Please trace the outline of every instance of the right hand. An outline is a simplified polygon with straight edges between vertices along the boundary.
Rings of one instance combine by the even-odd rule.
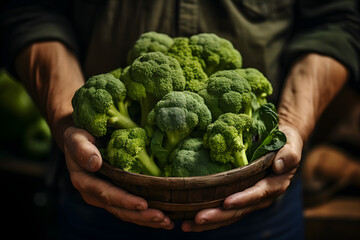
[[[102,208],[124,221],[131,222],[140,225],[155,228],[172,229],[174,225],[170,218],[164,215],[164,213],[158,210],[149,208],[145,199],[133,195],[119,188],[107,181],[98,177],[93,173],[99,170],[102,164],[102,160],[100,152],[94,144],[95,138],[86,131],[81,129],[70,126],[64,131],[64,152],[67,166],[73,186],[81,193],[82,197],[88,204]]]

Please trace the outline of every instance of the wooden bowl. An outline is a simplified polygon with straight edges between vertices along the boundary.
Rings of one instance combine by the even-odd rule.
[[[272,170],[271,166],[275,156],[275,152],[271,152],[264,156],[243,167],[238,168],[216,174],[194,177],[157,177],[133,173],[128,172],[110,165],[104,161],[100,173],[109,179],[116,185],[125,190],[135,195],[142,197],[148,201],[149,207],[161,210],[171,218],[175,220],[184,219],[190,219],[194,217],[198,211],[208,208],[213,208],[222,206],[224,199],[230,195],[250,187],[269,174]]]

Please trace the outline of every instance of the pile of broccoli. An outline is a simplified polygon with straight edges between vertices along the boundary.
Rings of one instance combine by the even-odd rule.
[[[98,146],[105,161],[114,166],[130,172],[165,177],[187,177],[213,174],[244,166],[269,152],[279,150],[286,142],[286,136],[278,129],[278,115],[274,105],[266,101],[273,91],[270,81],[256,68],[242,68],[242,56],[231,42],[214,34],[202,33],[188,37],[171,37],[162,33],[148,32],[141,35],[129,51],[127,58],[127,66],[120,66],[112,71],[91,77],[82,87],[77,90],[72,100],[73,108],[73,119],[76,126],[87,130],[98,139]]]

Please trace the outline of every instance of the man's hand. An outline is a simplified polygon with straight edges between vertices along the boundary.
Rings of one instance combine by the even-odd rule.
[[[72,110],[71,100],[76,90],[84,84],[84,78],[78,61],[75,55],[65,47],[62,43],[54,41],[42,42],[32,44],[19,54],[16,60],[16,68],[19,76],[37,105],[46,118],[51,130],[54,138],[59,147],[65,154],[67,167],[70,174],[73,185],[81,194],[84,200],[88,203],[106,210],[122,220],[145,226],[156,228],[173,229],[173,223],[161,211],[148,208],[147,202],[143,199],[130,194],[118,188],[114,185],[96,176],[94,173],[100,169],[102,162],[101,156],[99,151],[94,144],[95,139],[86,131],[74,127],[72,121]]]
[[[139,225],[155,228],[173,229],[173,224],[169,218],[164,215],[161,211],[153,209],[149,209],[146,201],[139,197],[132,195],[103,179],[96,177],[93,173],[100,169],[102,162],[101,156],[99,151],[94,144],[95,139],[87,131],[73,127],[69,127],[65,132],[64,137],[64,150],[67,166],[70,173],[71,180],[74,186],[81,194],[84,200],[89,204],[98,207],[103,208],[117,217],[125,221],[135,223]]]
[[[225,199],[223,208],[207,209],[199,212],[195,217],[194,221],[187,221],[183,223],[182,229],[185,231],[201,231],[213,229],[233,223],[247,214],[251,212],[268,206],[281,194],[287,189],[293,177],[300,162],[303,145],[307,140],[316,124],[316,122],[325,108],[342,87],[347,79],[348,75],[347,69],[341,64],[335,60],[329,57],[316,54],[308,54],[299,59],[292,67],[286,80],[278,108],[279,118],[279,129],[284,132],[287,138],[287,143],[278,152],[273,163],[273,168],[274,174],[261,180],[253,186],[241,192],[232,195]]]
[[[280,126],[280,130],[284,132],[287,137],[287,144],[277,152],[273,165],[274,174],[273,174],[259,181],[252,187],[240,192],[234,194],[225,199],[223,206],[222,208],[207,209],[199,212],[196,216],[194,221],[185,221],[182,226],[183,231],[192,231],[199,232],[218,228],[235,222],[244,216],[251,212],[271,205],[275,199],[285,191],[289,185],[291,180],[295,173],[300,161],[303,143],[302,139],[295,129],[288,126]]]

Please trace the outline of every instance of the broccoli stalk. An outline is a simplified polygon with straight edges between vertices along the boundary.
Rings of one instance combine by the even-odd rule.
[[[218,119],[207,127],[206,132],[204,136],[204,147],[210,150],[210,157],[215,161],[222,163],[232,163],[235,167],[239,167],[247,165],[248,161],[246,153],[248,147],[248,143],[252,140],[251,139],[250,129],[252,125],[252,118],[245,114],[226,113],[221,115]]]
[[[146,148],[149,143],[149,140],[145,129],[137,127],[136,128],[124,129],[120,129],[113,132],[110,139],[105,152],[106,156],[105,158],[110,164],[114,166],[130,172],[150,175],[157,176],[161,176],[161,171],[158,167],[154,161],[153,155],[148,155]]]
[[[239,150],[235,150],[234,153],[234,164],[236,167],[243,166],[247,165],[248,163],[247,154],[246,156],[246,151],[248,147],[248,143],[244,143],[242,133],[239,133],[239,137],[238,137],[234,140],[238,142],[234,143],[238,146],[237,149]]]
[[[190,135],[193,130],[193,128],[189,128],[191,129],[183,130],[178,130],[170,131],[166,132],[166,136],[167,140],[165,144],[164,148],[170,152],[174,149],[177,144]]]
[[[122,102],[118,103],[118,108],[116,108],[114,104],[110,105],[107,115],[109,116],[108,123],[110,127],[113,127],[117,129],[122,128],[131,128],[139,126],[130,118],[128,111],[128,101],[124,102]]]

